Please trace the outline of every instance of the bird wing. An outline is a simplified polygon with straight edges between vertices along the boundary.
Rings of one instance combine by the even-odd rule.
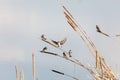
[[[63,45],[67,40],[66,36],[64,39],[60,41],[60,45]]]

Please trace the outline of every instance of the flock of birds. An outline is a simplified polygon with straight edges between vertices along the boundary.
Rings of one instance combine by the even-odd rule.
[[[47,39],[45,35],[43,33],[41,36],[41,40],[55,47],[56,48],[60,49],[62,52],[62,53],[63,54],[59,55],[55,53],[49,52],[47,51],[47,47],[45,47],[39,52],[51,54],[57,56],[64,58],[73,62],[77,61],[79,62],[79,61],[75,59],[72,55],[72,50],[66,51],[62,49],[62,46],[67,42],[67,38],[66,37],[63,39],[58,41],[54,40],[51,40]],[[110,35],[105,32],[104,32],[100,29],[98,25],[96,25],[96,32],[97,32],[107,37],[113,37],[113,36]],[[68,76],[76,80],[80,80],[74,77],[63,73],[55,70],[51,70],[54,72],[64,75]],[[81,66],[86,69],[92,74],[93,74],[94,77],[93,71],[84,66],[84,65],[80,63],[80,67]],[[116,37],[120,36],[120,34],[118,34],[114,36],[115,37]],[[114,79],[114,74],[113,77]],[[110,74],[112,74],[111,72]],[[61,57],[61,55],[62,55],[62,56]],[[74,61],[74,60],[75,60],[76,61]],[[101,70],[102,70],[102,69],[101,68]],[[97,78],[96,77],[96,79],[97,79]],[[112,78],[111,77],[111,79],[112,79]]]
[[[46,38],[44,34],[41,35],[41,40],[59,49],[63,51],[62,56],[52,52],[47,52],[47,47],[45,47],[39,52],[51,54],[57,56],[64,58],[68,60],[69,59],[74,59],[72,56],[72,50],[66,51],[65,51],[62,49],[61,49],[64,44],[66,43],[67,39],[66,37],[63,39],[59,41],[51,40],[50,41]],[[64,75],[68,77],[73,78],[75,80],[80,80],[75,77],[64,73],[56,70],[51,70],[54,72],[59,74]]]
[[[44,34],[42,35],[41,36],[41,40],[42,40],[50,44],[55,46],[57,48],[61,48],[63,44],[65,44],[67,40],[66,36],[64,39],[63,39],[59,41],[51,40],[52,41],[47,41],[47,40]],[[67,51],[69,52],[63,51],[63,56],[64,58],[68,58],[69,57],[67,56],[72,57],[72,50]],[[44,47],[41,52],[45,52],[47,49],[47,47]]]
[[[41,36],[41,40],[46,42],[52,45],[57,48],[61,48],[62,46],[63,45],[66,43],[67,39],[66,37],[63,39],[59,41],[52,40],[48,41],[47,40],[47,39],[43,33]],[[96,31],[101,34],[108,37],[112,37],[110,35],[102,31],[101,30],[98,26],[97,24],[96,26]],[[69,57],[67,56],[72,57],[72,50],[67,51],[69,52],[63,51],[63,56],[64,58],[68,58]],[[45,52],[47,49],[47,47],[44,47],[41,52]],[[120,35],[116,35],[116,36],[120,36]],[[62,50],[63,49],[61,49],[61,50]]]
[[[66,42],[67,40],[67,38],[65,38],[61,40],[57,41],[55,40],[51,40],[47,39],[45,35],[43,35],[45,34],[41,35],[41,40],[55,47],[56,48],[60,49],[62,51],[62,55],[61,53],[60,55],[52,52],[48,52],[47,49],[47,47],[44,47],[40,52],[49,54],[64,58],[67,60],[68,60],[74,63],[79,65],[85,69],[91,74],[92,74],[95,79],[98,80],[104,79],[104,80],[108,79],[106,80],[110,79],[108,80],[117,80],[117,79],[113,72],[109,66],[104,60],[104,58],[100,57],[98,53],[98,51],[96,47],[90,38],[84,30],[77,22],[65,6],[63,6],[64,10],[65,18],[66,16],[67,21],[74,30],[78,34],[82,41],[86,44],[88,48],[96,59],[96,65],[100,65],[99,66],[99,70],[97,70],[97,66],[96,67],[96,71],[93,70],[87,67],[78,60],[76,59],[72,56],[72,52],[71,50],[67,51],[63,50],[62,47]],[[115,37],[119,37],[120,35],[120,34],[115,35],[111,36],[112,35],[108,34],[100,29],[98,25],[96,25],[96,32],[97,32],[103,35],[104,36],[111,38]],[[55,70],[52,70],[52,71],[63,75],[64,74],[60,72]],[[109,75],[111,76],[108,76]]]

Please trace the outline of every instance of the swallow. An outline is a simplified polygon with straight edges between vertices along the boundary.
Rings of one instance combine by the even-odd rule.
[[[70,49],[68,53],[70,58],[71,56],[72,58],[72,51]]]
[[[57,41],[51,40],[53,43],[59,47],[61,46],[60,43],[60,41]]]
[[[47,47],[45,47],[42,49],[43,50],[39,52],[45,52],[47,49]]]
[[[59,47],[63,45],[67,40],[67,38],[62,39],[64,40],[58,41],[51,40],[53,43]]]
[[[41,36],[41,40],[46,41],[46,39],[43,33]]]
[[[101,33],[102,32],[98,26],[97,24],[96,26],[97,32]]]
[[[109,35],[101,31],[99,27],[98,26],[97,24],[96,26],[97,32],[98,32],[108,37],[109,37]]]
[[[45,47],[44,46],[43,51],[47,50],[47,47]]]
[[[63,57],[67,59],[67,56],[65,52],[63,52]]]

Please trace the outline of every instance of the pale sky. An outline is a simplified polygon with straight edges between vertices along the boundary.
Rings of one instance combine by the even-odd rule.
[[[114,38],[108,38],[96,32],[95,25],[99,25],[102,30],[110,34],[111,35],[119,34],[120,32],[120,14],[120,1],[118,0],[98,0],[100,1],[94,0],[49,0],[51,1],[45,0],[0,0],[0,76],[1,80],[16,80],[15,73],[15,65],[17,64],[20,71],[23,67],[25,70],[25,80],[33,80],[32,74],[32,70],[31,57],[33,52],[35,53],[37,68],[37,72],[40,80],[73,80],[71,79],[51,72],[50,70],[53,69],[59,70],[64,72],[75,76],[81,80],[87,80],[91,76],[85,72],[83,69],[76,65],[68,61],[52,56],[42,54],[41,55],[39,51],[45,46],[48,46],[48,49],[52,51],[59,52],[61,52],[60,51],[56,49],[41,41],[40,38],[41,35],[44,34],[50,39],[60,40],[61,39],[67,36],[68,40],[66,43],[63,47],[67,50],[71,49],[73,53],[74,56],[82,62],[87,63],[89,67],[88,62],[92,62],[89,64],[95,64],[93,63],[91,54],[88,50],[84,43],[80,40],[78,36],[70,26],[67,22],[65,17],[63,13],[63,9],[62,6],[65,5],[71,12],[80,25],[83,27],[96,45],[96,46],[100,52],[101,56],[104,56],[107,62],[111,65],[115,72],[116,65],[118,65],[118,69],[120,72],[120,65],[119,60],[120,54],[120,37]]]

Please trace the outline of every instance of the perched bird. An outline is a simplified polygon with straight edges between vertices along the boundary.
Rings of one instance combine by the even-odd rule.
[[[44,46],[43,51],[47,50],[47,47],[45,47]]]
[[[54,44],[58,47],[62,46],[60,45],[60,41],[57,41],[51,40],[53,43]]]
[[[45,47],[42,49],[43,50],[39,52],[45,52],[47,49],[47,47]]]
[[[70,49],[68,53],[69,57],[72,57],[72,51]]]
[[[97,32],[98,32],[108,37],[111,37],[109,35],[101,31],[99,27],[98,26],[97,24],[96,26]]]
[[[53,43],[59,47],[63,45],[67,40],[67,38],[62,39],[64,40],[58,41],[51,40]]]
[[[67,59],[67,56],[65,52],[63,52],[63,57]]]
[[[41,36],[41,40],[46,41],[46,39],[43,33]]]
[[[97,32],[101,32],[100,33],[102,32],[98,26],[97,24],[96,26]]]

